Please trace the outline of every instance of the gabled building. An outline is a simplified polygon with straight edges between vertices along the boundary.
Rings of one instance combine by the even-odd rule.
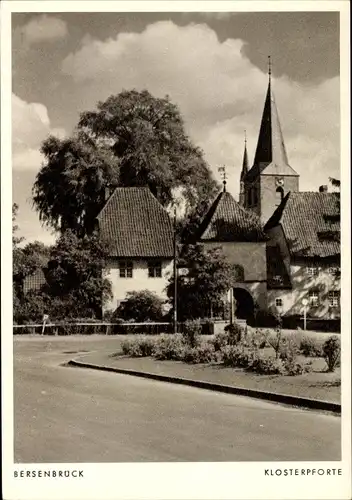
[[[340,315],[340,229],[338,193],[327,193],[327,186],[322,186],[319,192],[292,192],[288,193],[267,223],[265,228],[269,238],[267,249],[268,267],[268,306],[273,310],[281,308],[283,315],[287,317],[302,316],[304,308],[304,299],[308,301],[307,314],[310,319],[338,320]]]
[[[105,310],[115,310],[126,297],[126,293],[147,289],[157,294],[161,297],[166,298],[165,288],[172,273],[173,255],[173,228],[171,220],[166,210],[146,187],[132,187],[124,188],[120,187],[115,190],[98,216],[98,224],[100,233],[103,239],[110,242],[109,257],[105,273],[106,277],[111,281],[113,297],[109,304],[105,306]]]
[[[224,189],[217,197],[206,214],[200,226],[198,242],[204,245],[204,249],[221,248],[230,263],[241,269],[241,279],[233,284],[234,297],[236,301],[236,317],[241,318],[249,318],[253,316],[255,305],[263,309],[267,309],[267,289],[266,236],[259,219],[256,215],[240,206],[226,189],[224,181]]]

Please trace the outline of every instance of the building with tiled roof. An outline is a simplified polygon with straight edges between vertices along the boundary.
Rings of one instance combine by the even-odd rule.
[[[253,213],[243,208],[235,200],[229,192],[223,190],[217,197],[204,218],[200,227],[200,241],[232,242],[236,241],[241,242],[251,242],[266,241],[266,236],[262,226],[258,217]]]
[[[169,277],[172,273],[173,253],[173,225],[167,212],[147,187],[117,187],[98,216],[98,224],[101,237],[109,244],[109,255],[108,264],[105,270],[106,276],[111,280],[113,296],[110,302],[106,305],[106,309],[116,309],[121,302],[125,299],[128,292],[137,291],[147,289],[165,298],[165,290]]]
[[[281,314],[285,319],[296,318],[296,324],[301,324],[304,310],[310,319],[329,320],[338,320],[340,313],[340,241],[339,201],[336,193],[328,193],[325,185],[317,192],[299,192],[299,175],[289,162],[271,81],[271,71],[269,66],[269,79],[253,165],[249,168],[246,140],[240,179],[239,204],[226,190],[226,180],[223,190],[212,203],[199,228],[197,241],[207,249],[220,247],[230,263],[242,270],[230,291],[236,302],[236,316],[251,320],[257,308]],[[108,307],[114,309],[129,291],[148,289],[164,297],[168,278],[172,274],[173,254],[173,229],[169,215],[147,188],[117,188],[99,215],[98,222],[102,236],[110,242],[111,248],[107,274],[112,283],[114,296]]]
[[[226,189],[224,181],[224,189],[217,197],[206,214],[200,226],[198,240],[207,250],[214,248],[220,248],[229,262],[241,270],[239,274],[240,280],[233,284],[234,297],[237,302],[236,314],[238,318],[252,319],[255,305],[266,309],[266,245],[267,237],[258,216],[252,212],[240,206]]]
[[[269,311],[282,314],[285,319],[294,318],[302,326],[302,317],[305,309],[309,318],[327,320],[338,319],[340,315],[340,229],[338,193],[329,193],[326,186],[321,186],[317,192],[299,192],[299,175],[290,165],[274,96],[271,78],[271,69],[269,64],[269,80],[253,164],[249,170],[246,141],[240,180],[240,192],[239,199],[241,206],[257,215],[263,224],[268,238],[266,245],[266,303],[262,302]],[[256,257],[251,264],[255,265]]]
[[[270,238],[267,249],[268,259],[268,305],[273,308],[279,304],[282,308],[283,314],[289,317],[302,315],[304,308],[304,298],[307,302],[307,314],[312,319],[337,320],[340,316],[340,232],[339,203],[338,192],[327,193],[327,186],[322,186],[319,192],[294,192],[288,193],[267,223],[265,227],[267,233]]]
[[[283,201],[266,224],[266,229],[269,230],[280,224],[286,239],[289,251],[291,256],[316,259],[317,258],[335,258],[335,256],[340,255],[340,244],[339,240],[340,228],[338,194],[333,192],[329,194],[326,190],[327,188],[322,186],[320,192],[289,192],[285,197]]]

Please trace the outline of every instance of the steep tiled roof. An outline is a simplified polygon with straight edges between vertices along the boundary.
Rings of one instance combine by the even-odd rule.
[[[251,212],[241,207],[227,191],[223,191],[218,196],[210,208],[203,221],[200,227],[199,235],[201,240],[216,241],[220,242],[231,241],[265,241],[266,237],[261,225],[259,218]]]
[[[336,256],[340,254],[340,247],[339,238],[340,228],[338,198],[338,193],[314,192],[290,192],[285,197],[280,205],[266,224],[265,229],[269,229],[281,224],[288,244],[291,255],[310,257],[323,257]]]
[[[254,162],[252,167],[246,175],[246,180],[251,182],[260,174],[294,176],[299,176],[289,164],[281,127],[272,87],[270,80],[267,92],[260,129]]]
[[[110,255],[116,257],[173,257],[173,228],[169,215],[153,195],[148,188],[140,187],[130,187],[128,188],[116,188],[114,192],[98,216],[99,227],[102,235],[111,243]]]

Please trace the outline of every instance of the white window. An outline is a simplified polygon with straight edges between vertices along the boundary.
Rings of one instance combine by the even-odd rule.
[[[319,268],[316,266],[309,266],[311,267],[307,267],[307,274],[310,276],[317,276],[319,273]]]
[[[281,307],[283,306],[283,302],[281,298],[276,298],[275,303],[276,307]]]
[[[334,275],[332,276],[336,276],[340,274],[340,268],[338,267],[330,267],[329,270],[329,274]]]
[[[119,272],[120,278],[132,278],[133,276],[133,263],[134,262],[125,260],[119,262]]]
[[[339,307],[340,305],[340,292],[338,291],[330,291],[328,295],[329,305],[331,307]]]
[[[284,189],[282,187],[278,187],[276,190],[275,198],[275,202],[276,206],[279,206],[281,203],[284,197]]]
[[[148,262],[148,277],[151,278],[161,278],[162,276],[162,268],[161,261],[152,261]]]
[[[310,291],[309,294],[309,304],[314,307],[315,305],[316,307],[319,303],[319,295],[317,291]]]

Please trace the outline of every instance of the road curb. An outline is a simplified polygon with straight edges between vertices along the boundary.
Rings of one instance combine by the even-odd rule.
[[[341,414],[341,405],[336,403],[295,396],[276,393],[271,393],[263,391],[232,386],[197,380],[187,379],[179,377],[164,375],[121,368],[111,367],[104,365],[98,365],[75,360],[70,360],[67,365],[76,367],[93,369],[98,370],[118,373],[177,384],[190,386],[220,392],[245,396],[293,406],[326,411]]]

